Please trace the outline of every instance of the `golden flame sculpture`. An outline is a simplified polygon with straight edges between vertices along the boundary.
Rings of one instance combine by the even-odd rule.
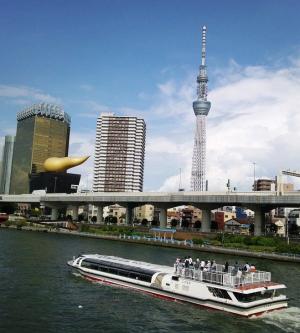
[[[85,162],[89,157],[90,156],[85,156],[83,157],[64,157],[60,158],[56,157],[53,157],[46,159],[43,166],[44,166],[45,171],[52,172],[61,172],[65,171],[70,168],[77,166]]]

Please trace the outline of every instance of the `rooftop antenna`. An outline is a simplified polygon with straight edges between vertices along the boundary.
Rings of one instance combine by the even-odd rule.
[[[180,171],[179,176],[179,186],[178,191],[184,191],[184,188],[181,187],[181,168],[178,170]]]
[[[204,66],[205,66],[206,60],[206,26],[203,26],[202,29],[202,50],[201,55],[202,53],[201,65]]]

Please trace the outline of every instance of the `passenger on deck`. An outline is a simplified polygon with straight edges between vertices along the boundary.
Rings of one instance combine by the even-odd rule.
[[[254,264],[251,264],[250,267],[250,272],[255,272],[256,270],[256,268]]]
[[[250,271],[250,264],[249,266],[248,262],[244,265],[243,270],[246,274],[247,273]]]
[[[237,273],[236,274],[236,281],[238,287],[241,283],[242,273],[241,269],[238,269]]]
[[[226,272],[227,274],[228,270],[229,264],[227,261],[224,266],[223,272]]]
[[[184,266],[184,273],[186,277],[188,276],[189,266],[189,258],[187,257],[185,257]]]
[[[193,277],[194,270],[193,259],[191,257],[191,256],[188,257],[189,265],[189,275],[192,279]]]
[[[178,274],[179,273],[180,259],[181,258],[177,258],[175,264],[175,274]]]
[[[194,264],[194,268],[197,270],[199,270],[200,266],[200,262],[199,258],[197,258],[195,263]]]
[[[211,266],[211,270],[212,272],[216,272],[217,267],[216,262],[215,260],[214,260]]]
[[[194,278],[197,279],[199,278],[200,274],[200,262],[199,258],[197,258],[195,263],[194,264],[195,274]]]
[[[232,271],[232,275],[234,276],[238,274],[237,273],[239,269],[239,266],[237,261],[234,265],[234,267]]]
[[[203,260],[201,260],[200,267],[200,268],[203,272],[205,265],[205,261]]]
[[[208,260],[206,266],[205,266],[208,272],[209,271],[211,270],[211,262],[212,261]]]

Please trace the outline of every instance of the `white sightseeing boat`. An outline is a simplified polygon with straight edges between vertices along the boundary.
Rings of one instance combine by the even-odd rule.
[[[223,272],[225,266],[216,264],[213,271],[203,271],[200,269],[190,268],[186,269],[179,265],[172,267],[131,260],[113,256],[109,256],[94,254],[85,254],[73,259],[67,263],[74,268],[84,277],[89,280],[130,288],[156,296],[172,300],[191,303],[197,305],[213,309],[230,312],[239,315],[249,317],[258,315],[275,310],[282,309],[287,307],[287,297],[279,292],[287,286],[272,282],[270,272],[259,271],[244,273],[238,279],[237,275],[233,275],[234,268],[230,265],[227,272]]]

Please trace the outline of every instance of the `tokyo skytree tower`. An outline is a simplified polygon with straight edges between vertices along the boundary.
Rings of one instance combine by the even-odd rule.
[[[206,191],[206,116],[208,115],[211,105],[211,104],[207,99],[207,84],[208,80],[206,64],[206,26],[203,26],[202,31],[202,55],[201,64],[199,68],[199,73],[197,77],[197,100],[193,101],[193,106],[194,112],[196,116],[196,128],[194,140],[194,146],[192,163],[191,182],[191,191]]]

